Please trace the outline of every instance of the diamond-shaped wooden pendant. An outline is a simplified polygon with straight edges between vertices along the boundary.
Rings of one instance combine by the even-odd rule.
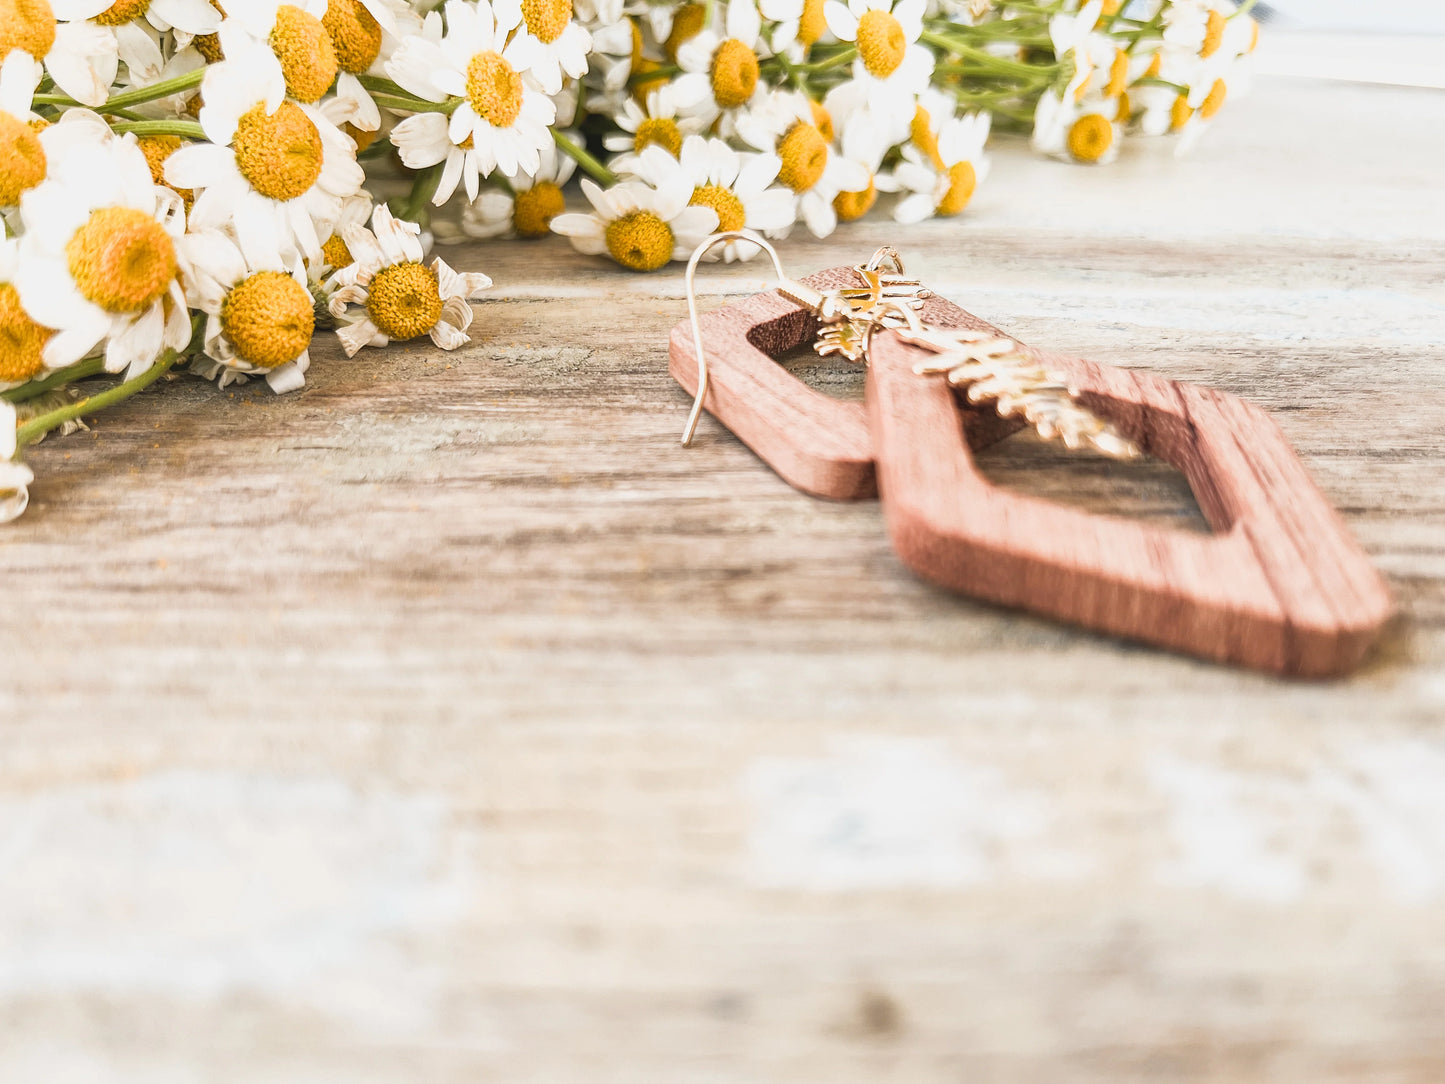
[[[976,597],[1212,659],[1284,674],[1318,677],[1337,674],[1357,664],[1388,619],[1392,603],[1382,580],[1266,413],[1236,396],[1139,372],[1056,356],[1043,356],[1048,366],[1066,373],[1083,406],[1113,423],[1147,452],[1172,464],[1186,476],[1214,535],[1154,527],[1121,517],[1083,512],[994,487],[976,467],[963,432],[976,415],[960,409],[947,383],[912,371],[928,354],[887,332],[875,337],[870,352],[867,403],[884,513],[893,547],[907,566],[930,581]]]

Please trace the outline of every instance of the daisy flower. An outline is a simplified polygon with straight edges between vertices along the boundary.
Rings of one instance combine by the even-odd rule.
[[[279,64],[288,96],[299,102],[309,104],[318,102],[335,82],[339,68],[337,52],[322,20],[328,10],[328,0],[246,0],[227,6],[228,16],[223,22],[220,44],[225,59],[233,59],[232,45],[240,31],[273,54]],[[203,96],[208,102],[211,96],[203,90]]]
[[[884,179],[878,176],[881,164],[894,141],[885,134],[884,127],[877,122],[871,110],[864,109],[854,113],[844,122],[840,150],[844,159],[862,166],[866,171],[867,185],[856,190],[839,192],[832,204],[840,222],[854,222],[864,217],[875,203]]]
[[[788,189],[772,186],[783,163],[774,154],[740,153],[721,140],[690,136],[676,159],[659,146],[647,147],[637,162],[636,175],[658,190],[691,185],[690,205],[711,207],[717,214],[717,231],[726,232],[748,229],[769,234],[784,233],[794,224],[796,213],[794,196]],[[748,242],[730,241],[721,246],[721,257],[727,262],[751,259],[762,250]]]
[[[552,95],[561,90],[564,77],[579,78],[588,71],[588,54],[592,47],[592,38],[588,31],[572,19],[573,5],[571,0],[497,0],[497,8],[520,8],[523,29],[519,32],[530,40],[532,59],[530,70],[545,93]]]
[[[53,333],[52,329],[42,326],[31,317],[21,302],[17,283],[24,277],[20,262],[19,240],[14,238],[0,238],[0,389],[15,387],[43,374],[47,369],[43,348]],[[4,426],[0,425],[0,437]]]
[[[426,267],[417,224],[395,219],[384,203],[375,208],[371,229],[356,224],[345,228],[344,239],[354,261],[335,274],[331,281],[336,287],[327,305],[333,317],[346,318],[349,305],[362,305],[365,313],[335,331],[348,358],[367,345],[378,346],[427,334],[438,347],[448,351],[466,344],[473,315],[467,301],[493,285],[489,277],[479,273],[458,274],[439,257]]]
[[[858,55],[853,67],[853,75],[867,93],[869,105],[881,114],[897,109],[929,84],[936,61],[931,51],[920,43],[927,0],[847,0],[828,0],[823,11],[829,28],[839,40],[856,43]]]
[[[693,187],[681,174],[671,177],[665,187],[656,189],[640,181],[625,181],[605,191],[587,178],[581,182],[582,191],[594,208],[592,213],[561,214],[552,220],[552,230],[569,238],[576,251],[591,255],[609,254],[618,264],[635,271],[654,271],[674,260],[687,260],[696,246],[717,229],[718,217],[712,206],[690,205]]]
[[[495,8],[485,0],[473,5],[462,0],[447,0],[445,37],[409,36],[385,67],[397,84],[426,101],[442,102],[453,96],[463,98],[449,117],[440,113],[418,113],[397,125],[391,136],[405,164],[414,169],[446,162],[434,202],[440,206],[463,179],[470,199],[477,197],[479,178],[500,169],[503,174],[534,173],[539,168],[541,151],[553,143],[548,126],[554,122],[557,108],[529,75],[535,44],[526,34],[512,35],[521,18],[520,6],[503,3]],[[440,29],[434,13],[427,18],[428,36]]]
[[[6,28],[6,46],[24,51],[36,58],[43,58],[46,69],[59,89],[82,104],[92,106],[102,104],[108,96],[118,69],[118,55],[115,35],[102,26],[86,20],[56,22],[47,3],[33,2],[26,4],[10,4],[11,25]]]
[[[87,111],[74,109],[40,135],[49,163],[48,179],[23,194],[21,202],[23,274],[16,283],[20,302],[35,321],[54,331],[41,348],[46,368],[59,368],[83,358],[104,339],[106,371],[136,374],[149,367],[165,349],[184,349],[191,335],[186,304],[177,276],[176,238],[185,231],[182,204],[178,194],[153,182],[149,166],[133,136],[113,137],[102,119]],[[87,138],[72,138],[80,130]]]
[[[865,191],[869,183],[869,171],[865,166],[838,153],[818,128],[813,104],[800,93],[775,92],[761,108],[755,109],[738,122],[738,135],[756,149],[774,152],[782,162],[778,181],[796,194],[799,215],[817,238],[829,236],[838,225],[834,201],[840,193]]]
[[[761,19],[754,0],[729,0],[723,31],[710,27],[701,31],[677,48],[677,62],[683,71],[673,83],[680,105],[687,112],[711,123],[721,117],[726,118],[750,103],[759,91],[760,73],[758,54],[761,43]]]
[[[23,51],[13,49],[0,64],[0,209],[17,206],[23,192],[40,183],[46,175],[46,156],[37,132],[31,125],[33,93],[42,73],[40,64]]]
[[[461,212],[460,229],[464,236],[474,238],[510,237],[537,238],[551,235],[551,222],[566,209],[562,189],[576,169],[576,161],[554,151],[545,157],[541,168],[533,178],[524,174],[508,179],[508,188],[483,191],[477,200],[466,205]]]
[[[183,45],[196,36],[218,31],[222,15],[208,0],[73,0],[51,0],[56,18],[69,24],[88,22],[112,39],[105,55],[114,55],[127,66],[131,83],[157,80],[165,63],[159,39],[168,31],[176,31]]]
[[[949,120],[943,125],[937,141],[936,158],[926,156],[912,143],[903,150],[904,161],[894,170],[893,177],[897,191],[907,193],[895,206],[894,219],[902,224],[913,224],[934,215],[945,217],[959,214],[969,203],[977,186],[988,174],[988,162],[981,153],[990,128],[990,115],[976,112]]]
[[[1096,71],[1096,57],[1100,52],[1094,32],[1103,9],[1103,0],[1089,0],[1078,12],[1054,14],[1049,23],[1049,33],[1055,55],[1061,61],[1071,57],[1074,64],[1074,72],[1062,96],[1066,100],[1078,101],[1083,98]],[[1109,53],[1113,52],[1112,45],[1105,38],[1104,45]]]
[[[208,378],[219,378],[221,387],[245,374],[263,374],[269,386],[278,394],[302,387],[309,362],[309,344],[315,323],[314,304],[302,260],[293,256],[289,271],[279,253],[269,254],[260,266],[250,261],[235,242],[221,231],[213,230],[186,234],[177,245],[182,279],[188,304],[206,314],[203,348],[206,357],[193,363],[192,368]]]
[[[229,19],[221,31],[227,59],[208,68],[202,86],[203,101],[199,120],[209,140],[182,147],[167,158],[165,169],[168,184],[198,192],[190,217],[196,229],[220,228],[231,222],[248,258],[260,263],[270,253],[293,247],[310,259],[320,255],[321,238],[339,218],[343,199],[360,191],[365,176],[355,157],[354,143],[316,107],[286,99],[278,60],[270,53],[230,31]]]
[[[793,62],[802,62],[813,45],[824,38],[828,30],[824,9],[825,0],[759,0],[760,12],[764,19],[776,23],[769,38],[773,52],[784,55]]]
[[[18,422],[14,405],[5,400],[0,400],[0,523],[8,522],[17,518],[25,511],[29,500],[28,486],[35,480],[32,471],[17,459],[16,432]]]
[[[647,146],[659,145],[675,157],[679,156],[685,137],[702,131],[708,125],[704,118],[682,114],[675,88],[668,84],[647,93],[644,109],[632,96],[626,99],[613,118],[621,131],[604,135],[603,145],[609,151],[619,155],[611,164],[614,170],[624,171]]]
[[[1048,90],[1041,98],[1036,108],[1031,143],[1034,148],[1042,153],[1090,164],[1105,164],[1117,157],[1120,134],[1118,120],[1121,100],[1092,96],[1081,103]]]

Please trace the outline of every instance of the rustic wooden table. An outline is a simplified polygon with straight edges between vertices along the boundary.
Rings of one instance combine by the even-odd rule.
[[[688,400],[666,377],[665,334],[685,312],[677,270],[639,278],[573,256],[563,243],[488,245],[453,254],[497,279],[468,351],[397,348],[346,361],[326,344],[297,396],[178,381],[36,451],[32,511],[0,535],[6,617],[0,646],[0,1080],[225,1081],[1440,1081],[1445,1075],[1445,462],[1441,448],[1445,241],[1438,93],[1265,81],[1181,164],[1164,148],[1134,149],[1111,169],[1073,169],[1000,144],[993,177],[965,219],[901,232],[882,221],[784,247],[799,272],[850,260],[896,240],[935,289],[1031,342],[1220,386],[1269,407],[1397,592],[1402,616],[1360,673],[1336,684],[1290,683],[1194,662],[951,597],[909,578],[888,550],[875,504],[825,504],[791,491],[709,418],[690,452],[676,443]],[[987,455],[995,479],[1035,493],[1203,529],[1186,486],[1171,471],[1059,456],[1017,437]],[[756,264],[706,273],[708,304],[763,288]],[[800,363],[808,378],[859,395],[849,373]]]

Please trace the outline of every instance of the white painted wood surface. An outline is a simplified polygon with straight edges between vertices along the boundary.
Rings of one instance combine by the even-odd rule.
[[[344,359],[325,346],[300,396],[176,383],[36,452],[32,511],[0,539],[6,612],[0,660],[0,1081],[165,1081],[1437,1081],[1445,1077],[1445,421],[1445,230],[1438,94],[1266,81],[1182,164],[1161,147],[1128,154],[1113,170],[1073,169],[1000,145],[993,178],[965,220],[898,233],[883,222],[784,249],[797,271],[835,264],[897,239],[930,284],[1027,340],[1227,387],[1269,407],[1398,592],[1402,619],[1361,674],[1334,685],[1290,684],[1179,659],[952,598],[912,581],[891,558],[875,506],[821,504],[787,489],[709,419],[691,452],[675,444],[688,403],[666,377],[665,333],[684,312],[677,273],[635,278],[579,260],[559,244],[500,244],[455,254],[496,277],[475,347],[451,357],[421,346]],[[1180,482],[1145,467],[1123,480],[1011,440],[994,457],[995,476],[1033,491],[1198,526]],[[714,295],[758,290],[760,266],[706,276]]]

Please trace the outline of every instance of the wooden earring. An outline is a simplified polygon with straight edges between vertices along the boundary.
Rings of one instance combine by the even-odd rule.
[[[890,540],[903,563],[922,578],[972,596],[1210,659],[1288,675],[1324,678],[1358,664],[1391,615],[1388,589],[1266,413],[1233,395],[1133,371],[1034,351],[944,299],[929,297],[910,313],[895,302],[844,317],[860,323],[868,370],[865,405],[838,402],[808,387],[772,360],[816,337],[840,286],[856,286],[861,269],[842,267],[819,273],[677,327],[670,338],[670,373],[709,410],[793,486],[814,495],[849,500],[880,493]],[[971,453],[1019,429],[1025,414],[1041,433],[1127,456],[1137,446],[1183,472],[1215,534],[1204,536],[1071,509],[997,488],[977,469]],[[970,402],[988,398],[995,410],[960,405],[957,382]],[[697,339],[706,344],[706,383],[699,378]],[[890,308],[905,316],[889,330],[883,317]],[[1045,404],[1036,413],[1029,404],[1031,388]]]

